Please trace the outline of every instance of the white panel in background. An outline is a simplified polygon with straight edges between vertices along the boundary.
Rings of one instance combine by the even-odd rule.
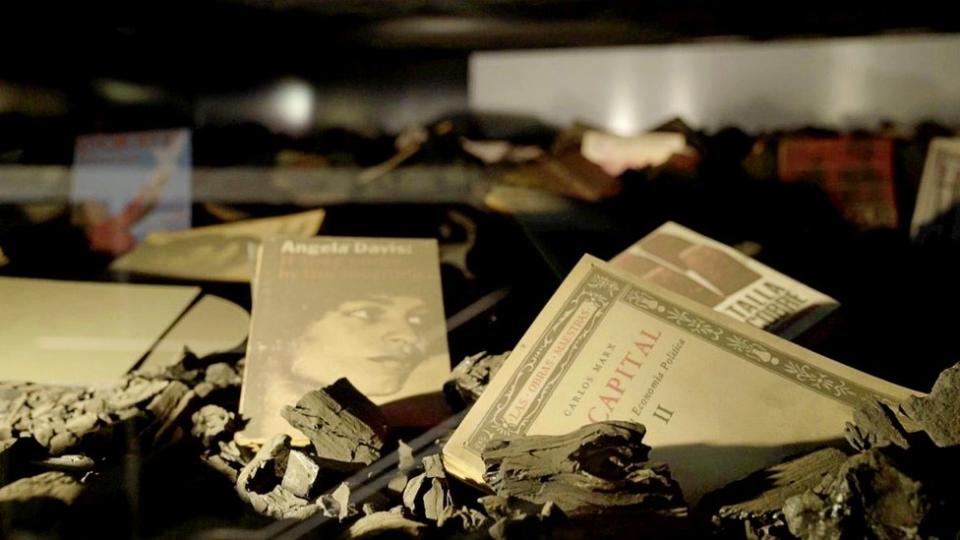
[[[697,128],[713,130],[732,125],[751,131],[813,124],[838,127],[873,127],[882,119],[911,124],[928,119],[950,124],[960,123],[960,35],[918,35],[804,40],[780,42],[736,42],[474,53],[470,59],[469,103],[472,111],[528,113],[561,126],[579,120],[625,135],[648,129],[678,116]]]

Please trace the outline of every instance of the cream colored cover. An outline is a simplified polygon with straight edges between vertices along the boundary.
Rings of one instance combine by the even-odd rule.
[[[112,385],[142,358],[199,294],[199,288],[191,287],[82,282],[2,277],[0,281],[0,380],[72,385]]]
[[[911,236],[918,236],[922,227],[934,221],[943,214],[951,211],[960,201],[960,138],[936,138],[931,141],[924,166],[911,225]]]
[[[793,339],[838,307],[836,300],[764,265],[728,246],[673,222],[667,222],[611,260],[613,265],[742,321],[777,334],[787,339]]]
[[[345,377],[375,404],[386,404],[439,392],[450,373],[437,243],[434,239],[323,237],[308,239],[276,237],[262,243],[254,285],[253,311],[240,408],[240,412],[251,419],[242,436],[247,440],[260,440],[281,432],[302,438],[279,414],[284,405],[294,405],[302,395]]]
[[[116,271],[155,275],[181,279],[232,282],[250,282],[251,276],[250,245],[256,245],[268,237],[279,235],[310,237],[317,234],[324,216],[323,209],[284,216],[256,219],[171,232],[160,232],[151,234],[136,249],[112,262],[111,269]]]
[[[491,439],[522,434],[561,434],[592,422],[610,419],[634,421],[647,426],[646,443],[652,446],[651,459],[669,464],[690,503],[695,503],[704,493],[788,456],[842,437],[844,422],[850,420],[853,407],[869,396],[891,401],[904,399],[912,391],[861,373],[631,275],[593,257],[585,256],[561,285],[444,448],[444,461],[454,475],[482,484],[482,449]]]

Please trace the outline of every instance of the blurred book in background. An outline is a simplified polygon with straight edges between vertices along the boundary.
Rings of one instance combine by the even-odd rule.
[[[81,136],[77,138],[72,176],[70,199],[77,209],[77,219],[84,228],[94,250],[114,254],[129,251],[151,232],[187,229],[191,223],[191,146],[189,129]]]
[[[931,141],[924,167],[911,226],[911,235],[915,238],[946,235],[955,239],[960,238],[960,223],[958,223],[956,206],[960,203],[960,138],[936,138]]]
[[[780,179],[787,182],[802,181],[815,182],[825,190],[839,211],[846,219],[864,230],[881,227],[896,228],[898,223],[894,186],[893,139],[879,137],[862,139],[846,137],[827,138],[789,137],[780,140],[778,152],[778,170]]]
[[[200,357],[216,353],[236,350],[244,344],[248,333],[250,317],[248,312],[237,304],[216,296],[207,294],[202,297],[172,326],[154,346],[137,368],[143,370],[162,369],[174,365],[182,359],[185,349]]]
[[[597,202],[620,194],[620,180],[604,171],[601,167],[584,157],[578,148],[568,148],[555,154],[547,155],[528,163],[523,164],[504,175],[503,181],[508,185],[529,188],[539,189],[560,194],[564,196],[589,202]]]
[[[648,167],[655,167],[666,163],[673,155],[687,153],[686,137],[682,133],[664,132],[651,132],[629,137],[623,137],[595,130],[588,130],[583,134],[581,150],[584,157],[603,168],[610,175],[617,176],[630,169],[638,170]]]

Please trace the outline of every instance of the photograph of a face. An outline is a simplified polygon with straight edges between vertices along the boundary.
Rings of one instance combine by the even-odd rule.
[[[284,405],[293,405],[304,393],[326,386],[343,377],[375,403],[381,405],[440,391],[450,372],[436,240],[324,237],[310,239],[283,237],[263,242],[254,285],[253,313],[240,413],[251,419],[244,434],[250,439],[266,438],[278,433],[297,434],[279,414]]]

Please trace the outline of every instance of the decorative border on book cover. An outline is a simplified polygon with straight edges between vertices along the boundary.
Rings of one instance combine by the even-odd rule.
[[[712,342],[717,346],[755,365],[842,403],[855,407],[865,399],[876,398],[886,402],[896,403],[894,398],[873,391],[848,379],[813,366],[784,352],[759,343],[744,335],[714,324],[647,291],[631,286],[623,298],[624,302],[703,339]]]
[[[465,446],[479,453],[490,439],[525,432],[537,417],[585,344],[628,285],[626,281],[610,274],[591,271],[580,283],[514,372],[507,383],[466,442]],[[562,345],[564,331],[578,315],[588,313],[586,320],[579,323],[582,327],[567,345],[565,352],[557,359],[555,368],[542,380],[537,379],[542,360],[553,347]],[[510,422],[505,418],[508,409],[531,381],[535,381],[540,388],[518,422]]]
[[[524,433],[537,417],[578,354],[615,302],[620,301],[700,338],[706,340],[744,360],[836,401],[856,408],[864,399],[875,398],[888,403],[897,402],[892,397],[877,393],[846,378],[824,371],[786,353],[761,344],[742,334],[720,326],[645,290],[633,286],[621,279],[594,267],[589,272],[519,366],[465,444],[467,448],[479,453],[490,439]],[[543,385],[534,402],[518,422],[508,422],[505,418],[508,409],[532,378],[545,354],[556,341],[573,317],[586,302],[596,303],[597,309],[571,344]]]

